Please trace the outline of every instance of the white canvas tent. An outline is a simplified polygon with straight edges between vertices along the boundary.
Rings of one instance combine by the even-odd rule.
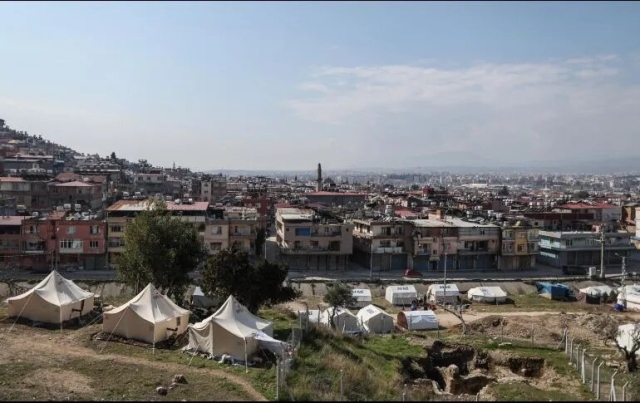
[[[397,324],[409,330],[436,330],[439,326],[438,320],[434,312],[430,310],[418,310],[414,311],[402,311],[398,313]]]
[[[580,293],[583,294],[595,297],[601,297],[605,295],[611,295],[611,294],[614,290],[610,287],[606,285],[600,285],[598,286],[590,286],[579,290]]]
[[[260,331],[261,339],[265,336],[272,337],[273,333],[272,323],[256,316],[250,312],[232,296],[229,296],[223,305],[214,314],[200,322],[189,326],[189,349],[204,352],[214,356],[219,356],[223,354],[228,354],[239,360],[243,360],[258,349],[260,338],[255,335]],[[273,338],[270,343],[279,342]]]
[[[469,289],[468,293],[468,297],[471,301],[489,303],[503,303],[506,301],[507,293],[498,286],[493,286],[491,287],[477,287]]]
[[[370,289],[352,289],[352,296],[355,298],[356,302],[353,307],[362,308],[372,303],[372,295]]]
[[[457,285],[453,284],[446,284],[446,294],[445,291],[445,284],[433,284],[428,287],[427,293],[429,301],[433,301],[442,302],[449,304],[455,303],[458,299],[460,294]]]
[[[191,301],[194,307],[199,308],[207,309],[216,306],[217,301],[205,295],[200,286],[196,286],[194,292],[193,292]]]
[[[417,300],[418,296],[416,289],[413,285],[397,285],[393,286],[388,286],[386,289],[385,296],[387,301],[394,305],[410,305],[413,300]]]
[[[357,317],[363,330],[369,333],[377,334],[386,333],[390,333],[394,331],[394,318],[379,308],[373,305],[368,305],[360,310],[357,314]]]
[[[77,286],[73,281],[66,279],[56,271],[52,271],[49,275],[33,288],[22,294],[7,299],[9,317],[25,318],[33,321],[54,324],[60,324],[66,321],[83,316],[93,310],[95,295]]]
[[[178,335],[183,334],[188,325],[190,312],[178,306],[169,298],[158,291],[152,284],[148,284],[141,292],[128,302],[103,314],[103,332],[130,339],[134,339],[152,344],[166,340],[173,334]]]
[[[359,325],[359,319],[348,310],[340,307],[338,307],[334,316],[333,321],[336,330],[343,332],[354,332],[360,330]],[[330,321],[332,312],[336,308],[330,307],[322,312],[320,320],[321,323],[327,326],[330,326]]]

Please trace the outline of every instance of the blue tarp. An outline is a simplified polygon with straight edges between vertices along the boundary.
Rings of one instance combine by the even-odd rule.
[[[546,282],[537,282],[536,286],[540,294],[549,294],[553,300],[558,300],[570,298],[571,294],[571,289],[567,286],[563,284],[559,283],[554,284]]]

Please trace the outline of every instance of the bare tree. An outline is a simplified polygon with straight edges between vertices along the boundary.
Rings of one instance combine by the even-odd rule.
[[[601,330],[606,343],[608,341],[612,343],[624,357],[629,373],[638,371],[637,353],[640,351],[640,324],[630,324],[626,325],[621,328],[619,322],[612,318],[610,318]]]

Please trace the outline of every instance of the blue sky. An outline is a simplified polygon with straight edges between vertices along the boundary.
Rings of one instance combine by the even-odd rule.
[[[637,141],[640,124],[640,2],[495,3],[379,2],[231,2],[225,3],[1,2],[0,116],[12,127],[44,136],[84,152],[115,153],[130,159],[146,158],[155,164],[189,166],[196,169],[313,169],[318,161],[327,169],[358,167],[397,167],[480,161],[498,163],[579,159],[635,154],[633,148],[611,146]]]

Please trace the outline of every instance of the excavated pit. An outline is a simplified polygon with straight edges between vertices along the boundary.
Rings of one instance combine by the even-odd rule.
[[[511,376],[525,378],[538,378],[543,375],[546,362],[543,358],[525,357],[510,357],[497,354],[491,354],[482,350],[478,350],[471,346],[462,344],[446,344],[436,340],[431,346],[425,348],[426,356],[417,358],[408,357],[403,360],[401,370],[406,383],[412,383],[416,385],[428,385],[433,387],[435,395],[452,396],[476,395],[487,386]]]

